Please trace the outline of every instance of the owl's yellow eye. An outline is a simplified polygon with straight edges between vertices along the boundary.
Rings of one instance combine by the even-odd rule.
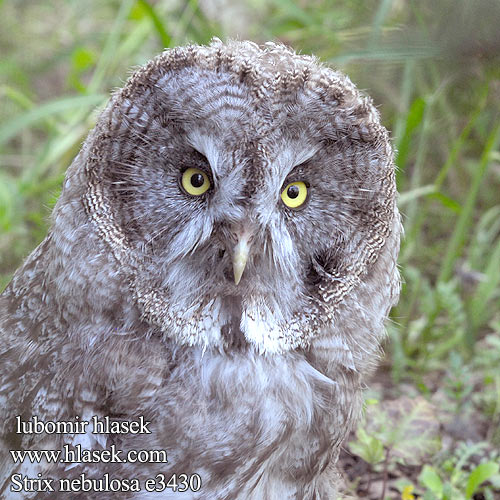
[[[182,175],[181,182],[183,189],[189,194],[194,196],[198,196],[204,194],[211,186],[211,184],[207,174],[201,170],[197,168],[187,168]]]
[[[287,185],[281,194],[281,198],[283,202],[287,207],[292,208],[297,208],[304,204],[306,200],[307,196],[307,187],[305,183],[301,181],[293,182]]]

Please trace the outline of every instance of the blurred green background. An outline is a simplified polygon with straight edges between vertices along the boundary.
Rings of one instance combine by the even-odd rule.
[[[279,40],[304,53],[311,53],[349,74],[352,80],[375,99],[397,150],[398,182],[405,232],[400,261],[404,282],[401,301],[392,314],[385,358],[368,395],[365,418],[346,448],[346,496],[368,498],[487,499],[500,498],[499,456],[500,433],[500,0],[328,0],[248,0],[237,2],[226,0],[60,0],[44,1],[0,0],[0,291],[5,287],[14,271],[46,234],[50,213],[59,193],[64,174],[112,89],[122,85],[133,67],[144,63],[165,48],[189,42],[207,43],[213,36],[247,38],[259,42]],[[428,418],[429,440],[411,438],[417,422]]]

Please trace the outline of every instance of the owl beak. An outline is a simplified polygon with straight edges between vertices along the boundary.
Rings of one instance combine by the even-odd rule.
[[[233,266],[234,280],[236,285],[238,285],[240,281],[247,263],[250,247],[249,241],[251,237],[250,233],[245,231],[239,235],[238,242],[234,248],[232,260]]]

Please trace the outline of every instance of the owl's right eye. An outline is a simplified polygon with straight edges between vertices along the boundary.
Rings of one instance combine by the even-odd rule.
[[[194,196],[199,196],[203,194],[209,190],[211,186],[210,180],[207,174],[203,171],[197,168],[192,167],[185,170],[182,175],[181,182],[181,187],[185,190],[187,194]]]

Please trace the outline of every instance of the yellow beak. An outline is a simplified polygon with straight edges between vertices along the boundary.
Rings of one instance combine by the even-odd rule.
[[[234,278],[235,284],[238,285],[240,281],[247,263],[250,247],[249,241],[251,234],[245,231],[239,237],[238,242],[234,248],[232,258]]]

